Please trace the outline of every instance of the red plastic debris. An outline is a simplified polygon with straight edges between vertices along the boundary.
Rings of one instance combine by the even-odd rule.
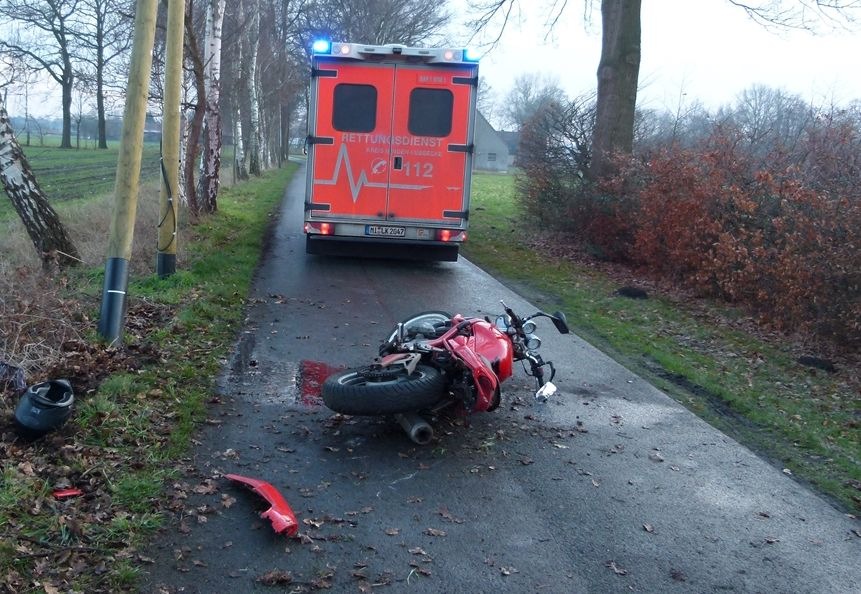
[[[299,527],[296,517],[289,505],[277,489],[268,482],[235,474],[226,474],[225,477],[232,481],[245,484],[271,504],[271,507],[260,514],[261,518],[269,519],[275,532],[279,533],[286,532],[288,536],[296,536]]]
[[[54,490],[52,494],[54,498],[59,499],[64,499],[83,495],[83,491],[77,488],[68,488],[64,489],[58,489]]]

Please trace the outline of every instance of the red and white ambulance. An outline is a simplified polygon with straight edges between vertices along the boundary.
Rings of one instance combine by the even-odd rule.
[[[451,261],[457,260],[459,246],[465,241],[468,223],[478,66],[468,50],[317,42],[312,57],[305,220],[306,251],[311,254],[339,254]]]

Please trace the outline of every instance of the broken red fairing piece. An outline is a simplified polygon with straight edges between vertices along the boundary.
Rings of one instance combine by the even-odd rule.
[[[279,533],[286,532],[288,536],[295,536],[298,531],[298,523],[295,515],[289,505],[277,489],[268,482],[235,474],[225,474],[224,476],[230,480],[245,484],[271,504],[271,507],[260,514],[262,518],[269,519],[275,532]]]
[[[67,488],[63,489],[57,489],[53,491],[52,495],[57,499],[62,499],[79,496],[83,495],[83,491],[77,488]]]

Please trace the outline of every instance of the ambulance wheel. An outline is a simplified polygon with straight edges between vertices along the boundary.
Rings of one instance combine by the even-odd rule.
[[[418,365],[413,373],[408,375],[404,368],[393,369],[383,368],[378,365],[335,373],[326,379],[322,387],[322,398],[327,407],[342,414],[375,416],[417,411],[431,408],[444,398],[445,377],[435,368],[424,365]]]

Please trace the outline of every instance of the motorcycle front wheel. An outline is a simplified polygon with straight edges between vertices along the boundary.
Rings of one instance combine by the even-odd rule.
[[[405,369],[390,370],[376,366],[347,370],[333,374],[326,379],[322,387],[322,398],[327,407],[337,412],[350,415],[374,416],[417,411],[430,408],[444,398],[445,377],[436,369],[425,365],[418,365],[413,373],[408,375]]]

